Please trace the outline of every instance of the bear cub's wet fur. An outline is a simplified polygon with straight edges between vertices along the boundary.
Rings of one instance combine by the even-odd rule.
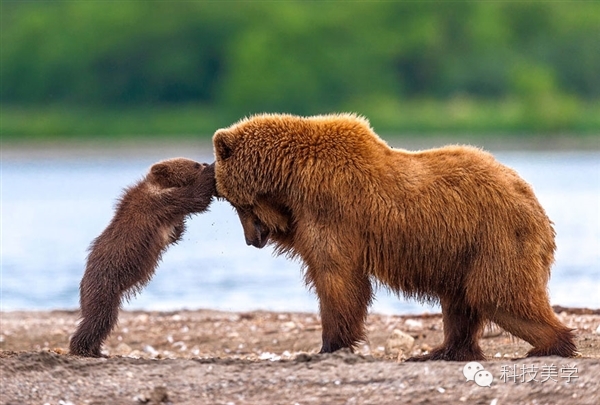
[[[190,214],[206,212],[215,195],[214,164],[208,165],[183,158],[176,158],[159,162],[153,165],[146,177],[131,187],[127,188],[117,205],[115,214],[109,225],[91,244],[85,272],[80,284],[81,321],[70,342],[70,353],[78,356],[100,357],[102,344],[116,324],[123,297],[127,298],[137,292],[149,282],[163,253],[169,245],[179,241],[185,229],[185,220]]]

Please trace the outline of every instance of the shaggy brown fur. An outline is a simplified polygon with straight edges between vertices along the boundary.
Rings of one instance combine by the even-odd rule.
[[[443,313],[445,341],[428,355],[412,360],[477,360],[485,358],[477,341],[485,321],[492,321],[533,345],[530,356],[550,355],[573,356],[576,351],[571,330],[561,324],[551,309],[546,289],[555,248],[553,227],[529,185],[512,170],[496,161],[491,155],[473,147],[453,146],[419,152],[392,149],[374,133],[365,119],[352,115],[334,115],[303,118],[289,115],[260,115],[242,120],[228,128],[217,131],[213,138],[216,157],[217,192],[236,208],[241,219],[247,243],[261,248],[271,239],[279,252],[301,257],[305,265],[305,280],[318,294],[323,327],[321,352],[330,352],[354,345],[365,337],[364,323],[373,294],[371,280],[376,280],[396,292],[425,301],[440,301]]]
[[[150,280],[161,257],[167,246],[178,241],[185,230],[185,220],[190,214],[204,212],[208,207],[215,193],[214,164],[208,166],[185,158],[178,158],[160,162],[152,166],[146,178],[126,190],[117,207],[114,217],[109,225],[91,245],[86,270],[80,285],[81,322],[70,343],[70,352],[75,355],[99,357],[101,345],[117,322],[119,309],[123,298],[138,292]]]

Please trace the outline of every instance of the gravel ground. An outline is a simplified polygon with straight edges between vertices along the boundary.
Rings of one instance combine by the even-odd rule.
[[[367,323],[368,339],[354,354],[344,351],[327,355],[318,355],[320,340],[320,320],[316,314],[260,312],[238,313],[205,310],[168,312],[121,312],[119,325],[104,345],[107,358],[97,359],[78,358],[67,354],[68,340],[77,323],[77,313],[73,311],[27,312],[1,312],[0,352],[1,378],[0,404],[55,404],[68,405],[91,404],[358,404],[434,403],[439,404],[599,404],[600,397],[600,310],[555,308],[564,323],[575,329],[581,357],[573,359],[557,358],[523,358],[530,346],[493,326],[486,330],[481,346],[490,360],[480,363],[487,375],[480,373],[468,382],[463,372],[466,363],[454,362],[405,363],[403,359],[424,352],[442,341],[441,315],[437,314],[406,316],[370,315]]]

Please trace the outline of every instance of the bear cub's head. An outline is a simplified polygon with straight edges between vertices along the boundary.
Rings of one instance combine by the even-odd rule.
[[[174,158],[161,161],[153,165],[150,169],[147,179],[150,183],[157,185],[162,188],[183,187],[204,183],[211,187],[214,195],[216,193],[215,186],[215,171],[214,163],[210,164],[196,162],[196,161],[184,158]]]

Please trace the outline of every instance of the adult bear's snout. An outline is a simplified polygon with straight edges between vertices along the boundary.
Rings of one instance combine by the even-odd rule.
[[[242,225],[246,242],[248,246],[253,246],[257,248],[263,248],[268,242],[270,235],[269,229],[248,209],[242,209],[235,207]]]
[[[260,249],[264,247],[268,242],[270,233],[268,229],[264,228],[260,222],[256,222],[253,224],[254,228],[253,237],[251,238],[246,237],[246,241],[247,245],[251,245],[255,247]]]

